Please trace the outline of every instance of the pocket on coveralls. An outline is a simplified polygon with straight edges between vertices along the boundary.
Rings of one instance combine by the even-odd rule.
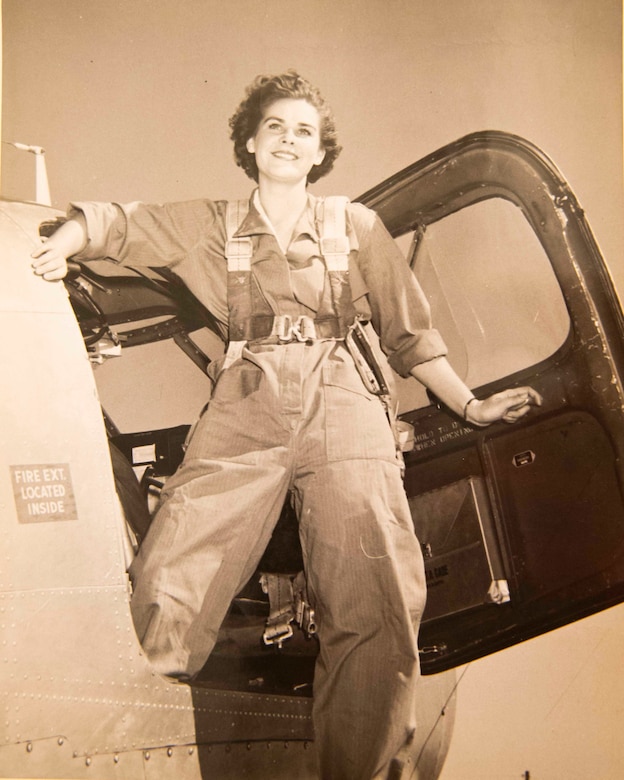
[[[384,407],[379,397],[369,392],[366,388],[355,366],[350,358],[342,360],[339,355],[335,355],[323,365],[326,447],[328,460],[339,460],[369,458],[396,461],[396,454],[394,438]]]

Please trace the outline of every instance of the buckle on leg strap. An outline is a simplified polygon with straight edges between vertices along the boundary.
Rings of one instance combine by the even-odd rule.
[[[266,645],[276,644],[280,649],[283,642],[294,634],[291,624],[295,617],[293,610],[293,597],[292,580],[288,575],[268,574],[262,574],[260,580],[262,590],[269,596],[270,613],[266,623],[263,640]]]
[[[284,641],[290,638],[293,634],[292,622],[295,622],[309,638],[316,633],[316,627],[314,611],[308,602],[305,575],[301,572],[294,577],[288,574],[263,573],[260,578],[261,589],[269,596],[270,613],[266,622],[263,640],[266,645],[276,644],[280,649]]]

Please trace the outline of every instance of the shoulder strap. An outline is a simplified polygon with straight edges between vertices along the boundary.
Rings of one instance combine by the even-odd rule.
[[[346,230],[346,209],[349,199],[343,196],[328,196],[322,202],[322,216],[320,220],[320,249],[326,264],[328,271],[347,271],[350,246]]]
[[[227,261],[229,324],[229,341],[223,368],[229,367],[233,362],[241,357],[246,342],[245,325],[251,314],[251,260],[253,253],[253,245],[250,237],[234,237],[248,213],[249,204],[247,200],[227,201],[225,222],[226,230],[225,257]],[[232,311],[237,311],[237,317],[233,319]]]
[[[225,255],[227,260],[228,270],[234,272],[249,271],[253,249],[252,242],[249,237],[233,237],[248,214],[249,206],[248,200],[239,200],[237,201],[228,201],[226,208],[226,236]]]

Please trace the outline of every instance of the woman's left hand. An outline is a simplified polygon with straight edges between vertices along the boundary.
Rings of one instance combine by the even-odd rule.
[[[465,416],[467,422],[479,426],[485,426],[497,421],[501,420],[507,423],[514,423],[526,415],[532,406],[542,406],[542,396],[530,387],[520,387],[494,394],[485,399],[471,401],[467,404]]]

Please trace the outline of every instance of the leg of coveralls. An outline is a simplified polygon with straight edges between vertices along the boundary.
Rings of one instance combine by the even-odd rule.
[[[287,486],[284,470],[275,467],[274,461],[265,467],[242,464],[191,460],[172,478],[166,498],[131,568],[131,575],[135,585],[131,605],[137,635],[154,668],[163,675],[183,680],[189,679],[201,669],[214,645],[219,628],[234,596],[253,573],[269,540],[283,504]]]
[[[219,378],[214,396],[194,432],[181,468],[165,485],[162,505],[131,569],[134,588],[131,606],[138,636],[157,671],[168,676],[186,680],[201,669],[214,645],[218,630],[232,599],[252,574],[269,540],[284,502],[290,477],[290,431],[284,427],[280,413],[279,398],[269,380],[274,374],[246,360],[230,368]]]
[[[397,464],[388,461],[360,459],[333,462],[297,483],[297,492],[301,497],[300,528],[311,603],[315,609],[320,648],[314,679],[314,723],[321,764],[321,780],[368,780],[374,776],[386,777],[393,757],[410,737],[415,727],[415,691],[419,673],[417,634],[426,594],[423,562]]]

